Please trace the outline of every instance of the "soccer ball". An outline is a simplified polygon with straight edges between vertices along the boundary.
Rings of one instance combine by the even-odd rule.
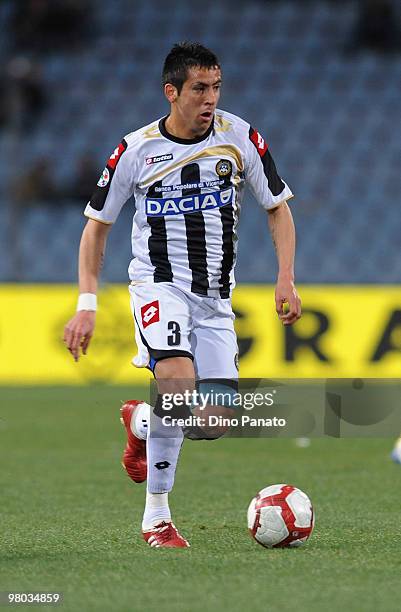
[[[249,506],[247,515],[248,527],[253,538],[262,545],[268,548],[293,546],[294,547],[302,545],[310,536],[313,530],[315,519],[312,505],[307,495],[299,489],[293,486],[284,484],[275,484],[262,489],[252,500]]]

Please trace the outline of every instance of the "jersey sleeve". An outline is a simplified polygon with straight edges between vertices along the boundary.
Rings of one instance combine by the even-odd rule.
[[[84,211],[85,216],[97,220],[106,224],[113,224],[116,220],[124,204],[132,195],[134,190],[133,183],[133,170],[130,152],[127,152],[128,142],[124,138],[114,151],[107,162],[95,190]]]
[[[274,208],[283,201],[290,199],[293,195],[289,187],[278,175],[274,161],[271,155],[266,142],[259,132],[250,127],[249,130],[249,139],[247,142],[247,151],[245,171],[247,181],[255,197],[261,206],[266,210]]]

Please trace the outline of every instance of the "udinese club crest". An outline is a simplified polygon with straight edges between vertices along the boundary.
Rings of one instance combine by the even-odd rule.
[[[224,159],[220,159],[216,165],[216,173],[221,177],[225,177],[231,174],[232,170],[232,163],[228,160]]]

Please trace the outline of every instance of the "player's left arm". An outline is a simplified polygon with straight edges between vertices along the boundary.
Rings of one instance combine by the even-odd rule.
[[[290,325],[296,322],[301,316],[301,303],[294,284],[295,230],[292,215],[287,203],[288,198],[294,197],[291,190],[278,174],[277,169],[266,141],[257,130],[249,126],[248,137],[245,141],[245,173],[248,183],[258,202],[268,213],[269,226],[277,256],[279,269],[275,293],[276,310],[280,319],[284,325]],[[288,309],[284,306],[288,303]]]
[[[290,325],[296,322],[301,316],[301,301],[296,290],[294,282],[295,234],[295,228],[291,212],[286,200],[274,208],[268,209],[268,223],[273,242],[276,252],[278,263],[278,275],[275,292],[275,296],[276,310],[280,319],[284,325]],[[288,309],[285,308],[285,304],[288,304]]]

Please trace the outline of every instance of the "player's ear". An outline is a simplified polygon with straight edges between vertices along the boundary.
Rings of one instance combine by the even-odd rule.
[[[173,85],[169,83],[168,83],[164,85],[164,92],[166,97],[170,104],[174,102],[177,98],[178,96],[178,92],[177,88]]]

